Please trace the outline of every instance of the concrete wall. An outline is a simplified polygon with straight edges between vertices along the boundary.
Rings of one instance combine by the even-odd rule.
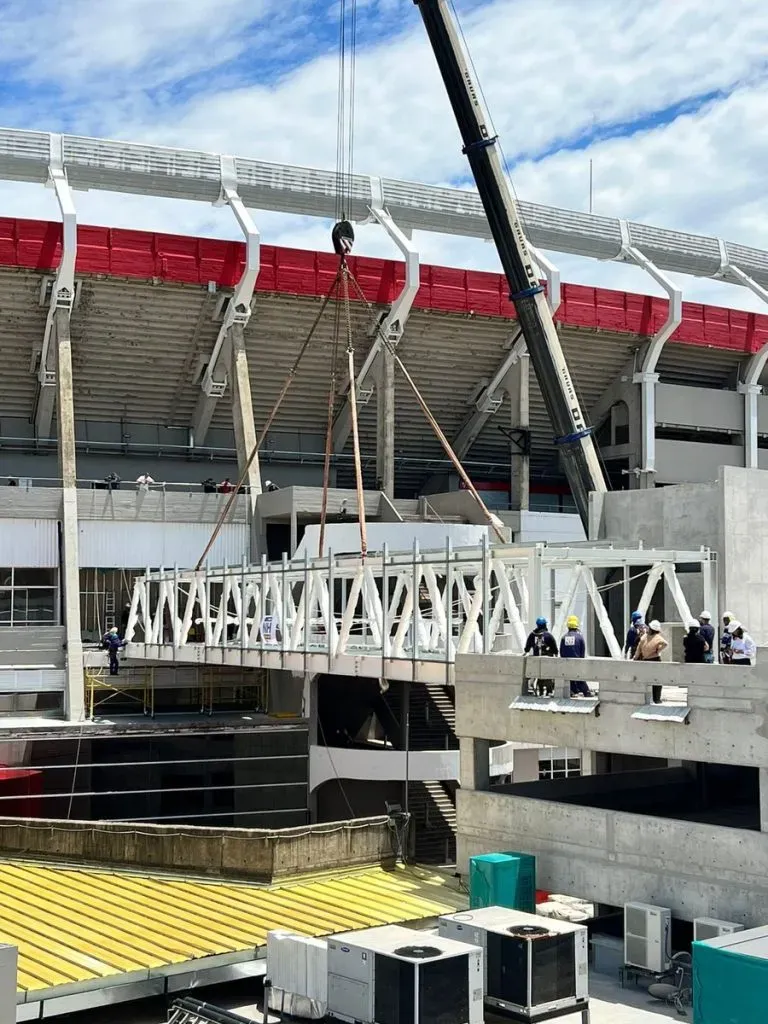
[[[34,826],[24,819],[0,818],[0,851],[10,855],[41,856],[83,862],[184,871],[222,876],[238,876],[266,882],[282,877],[323,870],[394,862],[392,835],[386,816],[366,819],[279,830],[230,828],[226,829],[142,824],[139,832],[134,824],[35,819]]]
[[[421,551],[445,550],[447,540],[451,541],[453,548],[481,546],[484,536],[491,544],[488,527],[475,525],[407,522],[386,522],[367,524],[367,543],[369,552],[381,551],[386,543],[390,552],[411,552],[415,541]],[[337,554],[360,552],[360,531],[357,522],[343,524],[333,523],[327,525],[323,556],[331,551]],[[311,523],[306,528],[294,558],[303,559],[305,551],[311,559],[318,556],[320,526]]]
[[[675,916],[688,921],[701,916],[741,922],[748,926],[763,925],[768,919],[768,838],[762,833],[658,818],[495,793],[458,790],[457,795],[458,870],[465,875],[470,855],[514,849],[536,855],[537,884],[542,888],[617,906],[629,901],[640,901],[671,908]]]
[[[740,434],[744,431],[744,397],[733,390],[720,390],[665,384],[657,384],[655,401],[656,421],[658,425],[687,427],[691,426],[709,430],[720,430]],[[761,398],[758,403],[768,408],[768,400]],[[743,455],[741,447],[737,451]]]
[[[558,659],[536,659],[510,655],[462,655],[457,658],[455,676],[456,700],[456,731],[468,760],[471,738],[502,741],[513,740],[548,746],[760,767],[768,766],[768,658],[762,658],[751,671],[724,666],[638,663],[603,659],[587,659],[580,664],[579,675],[591,682],[599,681],[600,699],[599,714],[555,714],[551,712],[509,709],[513,699],[521,693],[524,677],[565,679],[574,676],[573,666]],[[687,702],[691,709],[687,724],[633,720],[631,713],[647,703],[653,682],[687,687]]]

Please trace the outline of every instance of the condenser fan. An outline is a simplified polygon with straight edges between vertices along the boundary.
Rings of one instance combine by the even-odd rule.
[[[509,933],[516,937],[527,938],[537,938],[550,935],[551,933],[549,929],[543,927],[530,925],[519,925],[508,928]]]
[[[435,957],[440,955],[442,951],[437,947],[422,945],[411,945],[398,948],[394,951],[396,955],[413,959],[422,959]]]

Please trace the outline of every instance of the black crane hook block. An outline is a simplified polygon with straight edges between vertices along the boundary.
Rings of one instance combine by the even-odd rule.
[[[354,240],[354,231],[352,225],[348,220],[344,219],[335,224],[332,230],[332,241],[335,253],[343,258],[352,251]]]

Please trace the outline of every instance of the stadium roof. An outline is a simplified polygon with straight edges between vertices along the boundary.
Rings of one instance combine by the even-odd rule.
[[[231,289],[243,271],[244,247],[242,243],[79,225],[77,267],[80,291],[72,317],[76,418],[81,421],[143,423],[188,428],[200,390],[198,383],[221,324],[216,309],[223,290]],[[421,286],[399,350],[449,438],[458,431],[481,384],[489,381],[503,358],[515,323],[502,275],[434,266],[421,267]],[[59,263],[61,224],[0,218],[0,436],[19,436],[19,423],[32,418],[36,392],[35,357],[40,351],[48,305],[42,282]],[[252,316],[246,332],[257,427],[263,421],[331,283],[337,266],[335,255],[264,245]],[[667,300],[611,290],[565,284],[557,317],[569,366],[587,412],[638,349],[667,318]],[[658,367],[662,380],[711,387],[731,386],[737,365],[768,341],[768,316],[684,302],[684,320],[664,350]],[[275,451],[282,449],[281,431],[316,436],[324,434],[333,318],[329,313],[279,414],[269,443]],[[416,488],[427,474],[422,464],[408,471],[408,460],[442,459],[441,452],[404,382],[397,382],[396,454]],[[405,277],[403,263],[354,256],[349,263],[368,300],[382,308],[396,295]],[[509,444],[497,427],[508,422],[503,408],[486,426],[466,458],[469,463],[506,464]],[[531,396],[534,471],[543,472],[554,465],[554,450],[543,401],[534,383]],[[370,315],[361,303],[353,303],[358,366],[369,344]],[[363,453],[375,453],[375,402],[370,403],[360,415]],[[227,401],[219,402],[212,427],[231,427]]]

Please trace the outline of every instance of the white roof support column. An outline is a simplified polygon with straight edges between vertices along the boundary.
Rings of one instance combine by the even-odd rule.
[[[409,238],[395,223],[383,203],[381,179],[372,178],[369,215],[363,223],[377,222],[383,228],[401,252],[405,262],[405,285],[377,326],[369,349],[355,383],[358,406],[366,405],[373,393],[375,376],[377,372],[383,387],[378,409],[377,454],[377,475],[381,489],[391,498],[394,488],[394,368],[392,358],[382,340],[383,335],[395,349],[402,338],[410,312],[420,284],[420,263],[418,251]],[[334,424],[333,435],[333,451],[338,453],[343,450],[352,429],[348,394]]]
[[[457,433],[452,443],[455,452],[460,459],[465,457],[489,419],[499,410],[504,400],[504,384],[509,374],[526,352],[526,346],[521,334],[518,330],[507,342],[508,352],[499,364],[492,378],[481,391],[476,399],[465,421]],[[561,286],[559,270],[544,254],[529,245],[529,250],[538,267],[538,278],[545,277],[547,284],[547,301],[553,316],[561,304]]]
[[[219,198],[214,202],[214,206],[229,206],[245,236],[246,251],[245,268],[229,303],[201,383],[201,391],[194,414],[192,426],[193,443],[197,446],[203,445],[218,400],[225,393],[228,382],[228,371],[231,352],[231,330],[235,325],[244,330],[250,318],[253,295],[260,268],[260,234],[237,192],[237,175],[234,157],[220,156],[221,188]]]
[[[75,291],[75,266],[77,251],[77,232],[76,211],[72,192],[68,183],[63,157],[63,141],[61,135],[51,134],[49,174],[46,186],[54,189],[62,217],[62,248],[60,262],[53,282],[37,373],[38,386],[35,410],[35,434],[38,439],[50,437],[56,393],[57,373],[56,330],[66,320],[67,330],[74,301]]]
[[[762,393],[763,389],[759,381],[768,359],[768,343],[766,343],[747,360],[743,381],[738,382],[738,392],[744,396],[744,464],[746,468],[759,468],[758,439],[758,398]],[[768,291],[737,266],[731,263],[728,257],[726,243],[719,238],[721,261],[720,271],[714,277],[743,285],[768,305]]]
[[[651,339],[641,365],[640,371],[634,374],[632,382],[641,386],[641,454],[640,481],[642,487],[654,487],[656,439],[655,388],[659,378],[656,368],[664,346],[682,321],[682,291],[648,257],[632,244],[629,226],[626,221],[619,220],[622,244],[616,260],[634,263],[646,272],[666,291],[669,298],[668,316],[661,327]]]

